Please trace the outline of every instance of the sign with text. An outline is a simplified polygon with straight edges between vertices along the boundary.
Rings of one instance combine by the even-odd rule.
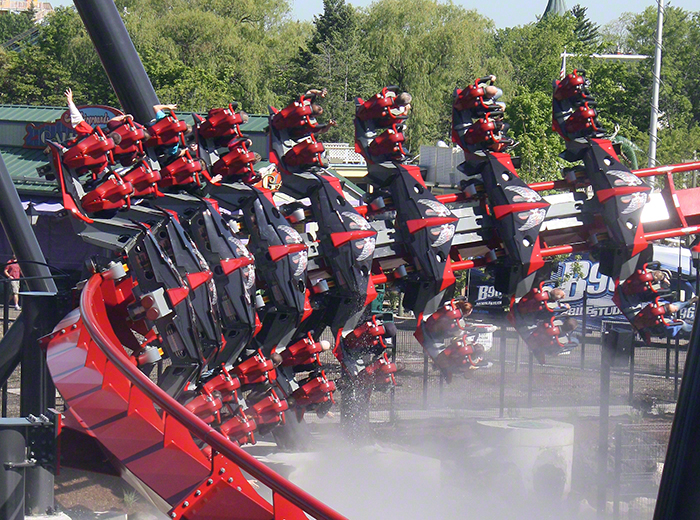
[[[46,147],[48,141],[60,142],[64,142],[73,138],[77,135],[70,122],[70,113],[67,109],[55,122],[42,123],[38,124],[32,123],[26,125],[26,133],[24,139],[24,148],[42,149]],[[78,108],[85,121],[93,127],[98,126],[104,127],[109,120],[118,115],[122,115],[122,112],[112,107],[102,106],[84,106]]]
[[[575,317],[580,320],[583,313],[583,296],[587,295],[586,313],[587,317],[587,329],[600,329],[602,321],[626,321],[622,313],[612,300],[616,282],[609,277],[600,273],[599,263],[586,258],[577,261],[573,257],[562,262],[552,277],[552,286],[558,284],[565,292],[564,302],[572,307],[566,314]],[[469,290],[471,295],[470,300],[475,306],[475,311],[490,312],[502,308],[502,294],[493,288],[493,281],[483,277],[473,276]],[[688,281],[673,279],[671,288],[683,302],[693,296],[693,287]],[[680,317],[689,321],[694,320],[695,306],[690,306],[680,311]],[[663,255],[658,254],[655,246],[655,259],[659,258],[663,267],[675,273],[678,267],[663,262]]]

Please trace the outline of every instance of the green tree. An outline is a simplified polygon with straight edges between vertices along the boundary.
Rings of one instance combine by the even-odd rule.
[[[507,105],[506,118],[512,126],[511,133],[518,143],[515,153],[521,157],[520,175],[527,183],[560,178],[561,169],[566,163],[557,157],[563,148],[563,143],[560,137],[551,131],[551,97],[548,93],[540,91],[532,92],[521,92]]]
[[[684,162],[697,161],[700,157],[700,126],[693,122],[688,128],[674,128],[664,129],[660,134],[662,138],[657,151],[657,160],[659,164],[675,164]],[[674,183],[677,188],[691,187],[693,176],[693,172],[689,173],[679,174],[674,175]]]
[[[314,20],[314,29],[306,47],[301,49],[294,61],[290,88],[294,97],[310,88],[328,88],[328,94],[323,102],[327,118],[335,119],[338,125],[324,135],[323,140],[352,142],[354,132],[353,121],[355,110],[355,97],[364,92],[378,88],[371,75],[369,59],[362,46],[361,14],[343,0],[324,0],[324,12]]]
[[[664,124],[670,127],[681,125],[687,127],[691,119],[700,122],[700,93],[691,90],[700,83],[700,70],[692,69],[700,64],[697,57],[697,45],[700,41],[699,13],[692,15],[683,9],[667,6],[664,17],[663,51],[661,75],[662,85],[659,104],[661,110],[664,114],[662,118]],[[628,44],[630,49],[637,53],[653,56],[655,47],[657,10],[650,7],[633,19],[628,29]],[[639,127],[648,127],[650,112],[650,102],[653,79],[652,75],[653,65],[651,58],[638,71],[639,76],[638,81],[643,87],[639,92],[639,102],[640,116],[637,122]]]
[[[219,0],[206,0],[200,3],[189,0],[174,0],[168,3],[152,0],[130,0],[120,5],[124,10],[124,20],[156,91],[163,101],[178,103],[182,109],[203,110],[235,100],[240,101],[247,111],[266,112],[267,105],[277,103],[288,63],[308,33],[307,25],[289,21],[285,17],[289,10],[287,2],[254,1],[226,2]]]
[[[0,13],[0,42],[5,42],[33,28],[34,24],[33,18],[35,13],[34,9],[17,13],[9,11]]]
[[[268,104],[277,103],[282,96],[286,98],[289,63],[309,32],[309,25],[287,20],[289,8],[285,2],[204,0],[197,3],[192,0],[175,0],[168,3],[152,0],[122,0],[117,5],[140,57],[159,97],[168,102],[178,103],[182,109],[203,110],[238,99],[248,111],[265,112]],[[63,103],[62,94],[64,88],[72,86],[78,103],[119,105],[81,20],[74,8],[56,8],[40,29],[37,46],[26,56],[4,56],[5,63],[0,69],[16,75],[0,78],[7,87],[4,98],[12,100],[9,93],[17,93],[16,102],[25,102],[31,97],[36,104]],[[46,91],[49,82],[21,85],[14,83],[32,81],[34,77],[15,74],[25,60],[29,71],[40,56],[49,71],[60,71],[61,84]]]
[[[664,19],[663,48],[659,105],[660,112],[657,151],[657,160],[661,162],[678,162],[692,157],[696,147],[693,137],[700,119],[700,74],[697,47],[700,43],[700,13],[692,13],[676,7],[666,7]],[[631,96],[627,113],[636,127],[645,133],[649,126],[653,77],[653,60],[649,59],[637,67],[636,85]],[[637,53],[653,56],[655,47],[657,10],[651,7],[632,18],[628,26],[627,47]],[[684,134],[689,138],[683,139]]]
[[[96,51],[89,37],[81,19],[75,9],[71,7],[62,7],[57,9],[48,16],[39,33],[38,46],[40,51],[45,55],[47,60],[55,62],[69,73],[69,78],[67,82],[60,90],[60,95],[68,85],[73,89],[77,104],[100,104],[118,107],[119,105]],[[66,100],[62,100],[59,104],[64,104]]]
[[[58,63],[35,46],[29,46],[20,53],[4,51],[0,51],[0,102],[5,103],[35,105],[60,105],[64,104],[62,92],[64,87],[69,84],[70,73]]]
[[[587,15],[587,8],[577,4],[571,9],[571,13],[575,20],[574,34],[580,43],[592,49],[598,46],[600,38],[598,25],[591,21]]]
[[[530,92],[540,91],[551,93],[552,81],[557,78],[561,64],[561,54],[565,49],[571,53],[577,53],[582,45],[577,39],[575,34],[576,20],[570,13],[563,16],[548,16],[538,22],[516,27],[499,30],[496,34],[496,45],[503,59],[508,59],[513,66],[513,80],[517,83],[518,87]]]
[[[496,34],[496,46],[499,50],[502,60],[509,60],[513,69],[514,90],[506,111],[506,120],[512,125],[510,134],[518,143],[513,152],[521,157],[520,175],[527,183],[560,178],[561,167],[567,164],[557,157],[565,146],[560,137],[551,130],[551,100],[553,80],[558,78],[561,65],[561,51],[578,52],[584,45],[575,34],[577,19],[570,12],[562,16],[547,16],[536,23],[500,30]]]
[[[413,111],[408,123],[407,141],[414,150],[420,143],[433,144],[438,140],[448,140],[454,87],[461,87],[488,73],[496,74],[504,90],[508,91],[508,63],[494,58],[496,54],[493,43],[493,23],[474,11],[468,11],[451,3],[443,3],[426,0],[382,0],[371,4],[366,21],[364,44],[378,85],[395,85],[413,95]],[[369,90],[362,97],[375,94]]]

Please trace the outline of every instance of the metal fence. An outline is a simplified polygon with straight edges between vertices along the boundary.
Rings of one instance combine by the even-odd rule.
[[[409,418],[447,412],[477,417],[516,417],[524,410],[535,408],[541,411],[548,409],[561,414],[574,413],[583,407],[596,410],[600,403],[601,334],[597,331],[586,335],[585,348],[571,351],[564,355],[548,357],[544,366],[534,360],[525,343],[511,327],[503,326],[494,333],[492,346],[487,355],[493,366],[470,372],[468,378],[455,377],[448,386],[439,371],[425,355],[420,345],[414,337],[415,319],[397,319],[396,357],[398,368],[396,389],[385,393],[375,393],[372,397],[372,416],[375,421],[386,421],[392,418]],[[618,360],[611,370],[610,406],[630,406],[641,413],[648,413],[675,403],[686,357],[687,341],[655,341],[651,347],[636,340],[628,358]],[[339,374],[339,367],[332,355],[328,354],[322,359],[329,374]]]
[[[612,516],[614,520],[652,520],[670,432],[670,423],[664,424],[618,424],[615,431],[613,455],[614,466],[613,483],[613,507]]]
[[[348,143],[324,143],[324,147],[326,151],[330,164],[352,164],[365,165],[366,162],[363,156],[355,151],[355,148]]]
[[[506,322],[500,323],[501,328],[493,334],[493,341],[487,356],[493,366],[469,372],[469,378],[455,377],[448,386],[440,372],[424,353],[414,335],[416,319],[396,317],[397,333],[394,355],[398,365],[397,386],[387,391],[373,393],[371,407],[373,421],[384,421],[445,413],[478,417],[510,417],[519,415],[522,411],[535,408],[541,411],[547,409],[565,414],[584,407],[596,408],[600,403],[601,336],[598,332],[588,333],[581,348],[559,356],[549,356],[543,366],[534,360],[525,343]],[[628,405],[646,413],[675,403],[683,373],[687,349],[687,341],[658,340],[650,346],[636,341],[628,360],[611,368],[610,402],[611,406]],[[10,292],[8,283],[0,283],[0,292],[3,296],[3,334],[10,321]],[[328,376],[335,379],[340,377],[340,366],[330,351],[321,357]],[[2,411],[7,412],[7,392],[2,392]],[[334,341],[328,331],[324,338]]]

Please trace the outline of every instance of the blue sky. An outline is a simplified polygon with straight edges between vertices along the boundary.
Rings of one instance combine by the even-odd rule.
[[[495,21],[497,27],[507,27],[526,24],[535,21],[536,17],[542,14],[547,4],[547,0],[540,0],[536,2],[519,0],[504,0],[488,2],[479,2],[460,0],[454,0],[455,3],[469,9],[475,9],[482,14]],[[567,9],[578,3],[588,7],[588,14],[590,19],[601,25],[616,19],[624,12],[641,12],[646,6],[656,6],[655,0],[617,0],[613,2],[609,0],[566,0]],[[293,17],[303,20],[312,20],[314,16],[322,13],[323,5],[323,0],[291,0]],[[671,5],[691,11],[700,11],[700,0],[667,0],[665,5]],[[373,0],[352,0],[348,2],[356,6],[369,6]],[[52,0],[52,5],[72,5],[72,0]]]
[[[455,4],[461,5],[468,9],[475,9],[482,14],[495,21],[497,27],[508,27],[526,24],[535,21],[536,17],[542,14],[547,4],[547,0],[530,1],[516,0],[504,0],[488,2],[479,2],[459,0],[454,0]],[[588,14],[590,19],[601,25],[616,19],[624,12],[640,12],[648,6],[657,6],[656,2],[652,0],[617,0],[613,2],[606,0],[566,0],[566,7],[570,8],[577,4],[588,7]],[[321,14],[323,7],[323,0],[293,0],[293,15],[297,18],[304,20],[312,20],[314,15]],[[671,5],[693,11],[700,11],[700,0],[677,0],[670,2],[666,0],[665,5]],[[369,6],[373,0],[353,0],[348,2],[356,6]]]

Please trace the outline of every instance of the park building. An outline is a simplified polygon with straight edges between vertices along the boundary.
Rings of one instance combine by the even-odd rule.
[[[42,21],[47,14],[53,11],[52,3],[32,0],[0,0],[0,13],[18,13],[34,9],[35,13],[34,20],[38,23]]]

